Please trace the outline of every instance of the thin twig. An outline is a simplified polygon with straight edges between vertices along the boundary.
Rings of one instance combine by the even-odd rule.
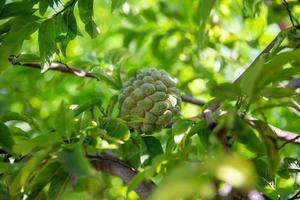
[[[70,7],[74,6],[77,1],[78,0],[71,0],[67,2],[63,9],[54,14],[51,18],[55,17],[64,12]]]
[[[91,78],[98,79],[98,78],[89,72],[83,69],[78,68],[74,67],[65,67],[67,66],[60,63],[58,63],[52,62],[48,70],[56,71],[64,73],[66,73],[81,77],[86,77]],[[21,63],[17,61],[17,56],[13,55],[11,55],[8,59],[11,63],[12,65],[16,65],[28,67],[37,69],[41,70],[42,69],[42,65],[39,63]]]
[[[284,4],[289,16],[291,22],[293,27],[295,27],[295,24],[293,16],[291,10],[290,10],[288,2],[285,0],[283,0],[283,4]]]
[[[191,97],[191,96],[190,96],[185,95],[181,96],[182,101],[185,102],[201,106],[204,106],[206,102],[202,100]]]
[[[279,150],[284,148],[287,144],[292,143],[294,141],[298,140],[300,137],[300,135],[296,136],[295,137],[291,139],[286,141],[278,148]]]

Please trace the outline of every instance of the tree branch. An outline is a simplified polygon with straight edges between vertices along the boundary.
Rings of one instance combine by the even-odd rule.
[[[49,66],[49,68],[48,70],[58,71],[59,72],[66,73],[81,77],[85,77],[97,79],[97,77],[93,75],[89,72],[86,70],[74,67],[70,67],[66,65],[54,62]],[[41,70],[42,68],[41,64],[39,63],[22,63],[18,61],[17,56],[13,55],[11,55],[8,59],[11,64],[13,65],[17,65],[21,66],[28,67]]]
[[[130,166],[125,162],[118,159],[112,155],[108,153],[103,153],[99,154],[88,154],[87,157],[91,159],[91,163],[97,171],[101,171],[120,178],[126,183],[130,182],[130,181],[138,172],[138,171]],[[154,183],[150,181],[145,181],[141,183],[135,188],[136,193],[138,194],[140,198],[144,200],[149,199],[150,196],[152,192],[155,188],[156,187]]]

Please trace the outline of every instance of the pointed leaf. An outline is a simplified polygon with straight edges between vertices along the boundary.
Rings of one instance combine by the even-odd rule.
[[[101,127],[107,131],[110,136],[120,139],[124,140],[128,140],[130,137],[130,133],[129,129],[127,125],[123,120],[115,118],[103,118],[101,122]]]
[[[150,158],[150,160],[152,160],[157,156],[164,153],[162,148],[161,143],[158,139],[152,136],[145,136],[147,137],[143,137],[143,140],[147,148]]]
[[[187,119],[179,119],[173,124],[172,129],[172,131],[173,135],[177,135],[183,133],[184,133],[189,129],[192,124],[192,121]]]
[[[13,146],[15,142],[14,141],[12,137],[11,133],[9,129],[4,123],[0,122],[0,147],[1,147],[6,151],[11,154],[13,154]]]
[[[51,180],[55,178],[60,167],[60,164],[57,162],[52,162],[45,166],[41,171],[37,172],[38,173],[35,177],[31,182],[30,193],[28,197],[30,199],[32,199],[38,195],[42,190]]]
[[[208,0],[210,1],[204,0],[202,0],[198,3],[200,4],[198,9],[200,10],[197,12],[198,16],[199,23],[198,36],[198,43],[201,49],[202,47],[203,49],[206,39],[206,33],[205,35],[206,28],[206,24],[212,9],[213,8],[216,1],[214,0]]]
[[[30,153],[34,148],[41,147],[45,147],[50,145],[61,140],[61,138],[60,134],[56,133],[42,133],[44,134],[39,134],[39,135],[33,138],[28,139],[17,143],[18,144],[15,144],[13,148],[15,152],[19,153],[26,154]]]
[[[231,83],[222,83],[212,88],[210,94],[213,96],[219,98],[217,99],[228,100],[234,100],[238,99],[241,95],[241,92],[239,86],[235,84]]]
[[[88,24],[92,20],[93,12],[93,2],[94,4],[93,0],[78,0],[78,4],[79,14],[81,20],[84,24]]]
[[[72,147],[68,149],[69,148],[64,148],[59,154],[59,160],[61,163],[66,172],[78,176],[88,177],[93,175],[94,171],[90,164],[86,158],[84,152],[82,148],[79,144],[77,144]]]
[[[55,177],[56,178],[52,180],[49,187],[48,198],[49,200],[53,200],[62,199],[60,198],[64,191],[68,185],[70,180],[70,175],[64,171],[64,170],[60,168]]]
[[[111,88],[117,89],[121,89],[121,85],[110,75],[102,70],[102,69],[98,67],[94,67],[90,72],[93,76],[97,77],[98,80],[102,80],[108,84],[109,85],[113,87]]]
[[[106,111],[106,115],[109,117],[111,117],[116,104],[117,104],[118,100],[118,96],[120,95],[114,95],[110,98]]]
[[[85,27],[86,32],[88,33],[91,38],[94,38],[98,36],[100,32],[98,27],[96,23],[92,20],[90,21],[88,21],[90,22],[86,24]]]
[[[71,136],[73,129],[74,131],[75,125],[74,118],[75,114],[73,110],[69,109],[64,101],[63,100],[59,108],[59,109],[56,114],[55,122],[56,130],[60,135],[67,138]]]

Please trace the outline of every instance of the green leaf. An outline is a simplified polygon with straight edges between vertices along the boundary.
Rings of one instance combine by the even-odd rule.
[[[111,12],[112,12],[117,9],[121,7],[126,1],[127,0],[111,0]]]
[[[75,191],[68,191],[62,195],[61,199],[66,200],[87,200],[91,199],[91,198],[87,191],[73,192]]]
[[[123,157],[124,155],[124,160],[128,162],[130,165],[131,166],[136,168],[140,167],[141,162],[140,155],[141,157],[140,147],[142,142],[140,138],[132,138],[132,140],[129,140],[127,141],[120,147],[122,151]]]
[[[120,139],[124,140],[128,140],[130,137],[130,133],[129,129],[127,125],[123,120],[115,118],[103,118],[101,121],[101,127],[107,131],[110,136]]]
[[[50,147],[49,149],[40,151],[35,153],[32,157],[25,161],[24,165],[19,171],[15,178],[12,181],[12,182],[9,187],[10,193],[11,195],[15,195],[19,193],[20,193],[21,188],[25,186],[29,181],[31,176],[32,177],[33,176],[36,169],[42,162],[45,158],[45,157],[49,155],[49,153]]]
[[[0,0],[0,13],[1,13],[5,4],[5,1],[7,0]]]
[[[210,93],[213,97],[217,97],[218,99],[227,100],[234,100],[238,99],[241,95],[241,91],[238,85],[231,83],[223,83],[216,86],[211,89]]]
[[[299,28],[292,26],[294,27],[292,27],[288,29],[287,30],[287,34],[286,36],[288,41],[288,45],[290,48],[294,48],[297,49],[300,42],[300,33]]]
[[[5,162],[0,162],[0,173],[13,173],[17,171],[20,167],[20,165],[18,164],[13,164]]]
[[[92,20],[90,22],[85,25],[85,29],[88,34],[89,34],[91,38],[94,38],[98,36],[100,32],[99,33],[99,29],[96,23]]]
[[[85,25],[85,29],[91,38],[95,38],[99,33],[99,29],[93,19],[93,0],[79,0],[78,3],[79,13],[81,20]]]
[[[52,0],[48,1],[50,0],[40,0],[39,3],[39,11],[41,15],[44,15],[47,10],[48,7],[53,5],[53,1]]]
[[[263,1],[261,0],[245,0],[241,1],[243,2],[243,12],[246,18],[247,17],[254,17],[256,12],[258,11],[258,8],[259,4]]]
[[[102,101],[101,97],[99,98],[94,98],[91,100],[90,101],[78,106],[74,111],[74,116],[78,116],[79,115],[85,111],[86,111],[93,108],[94,107],[100,107],[98,108],[103,109],[102,106]]]
[[[217,0],[208,0],[210,1],[205,0],[201,0],[199,3],[199,5],[198,9],[199,9],[197,13],[198,17],[197,18],[199,22],[198,38],[198,43],[200,48],[203,48],[206,40],[206,36],[205,31],[206,33],[206,29],[205,27],[210,14],[212,9],[213,8],[216,1]]]
[[[198,137],[199,137],[200,141],[206,151],[209,147],[209,136],[210,136],[212,131],[211,130],[208,126],[206,122],[202,120],[202,121],[195,123],[191,128],[188,134],[190,138],[193,134],[197,133]]]
[[[241,77],[239,85],[241,89],[245,94],[251,98],[255,96],[270,83],[280,79],[282,70],[284,65],[290,62],[295,61],[300,62],[300,50],[294,50],[292,51],[284,52],[277,55],[272,55],[267,63],[265,54],[249,67]]]
[[[291,77],[298,76],[300,73],[300,68],[296,66],[294,67],[284,68],[281,72],[281,74],[279,78],[278,77],[278,81],[284,81],[290,79]],[[293,62],[292,64],[294,64]]]
[[[30,193],[28,197],[30,199],[34,199],[42,190],[46,185],[54,179],[55,179],[58,171],[59,171],[60,165],[58,162],[51,162],[44,167],[38,172],[37,172],[35,177],[31,182],[31,186],[29,190]]]
[[[19,113],[13,112],[7,112],[1,115],[0,116],[0,121],[5,122],[13,120],[17,120],[22,121],[29,122],[33,121],[30,118],[25,115]]]
[[[18,143],[14,145],[13,150],[18,153],[27,154],[33,150],[34,148],[41,147],[46,147],[56,142],[62,141],[61,140],[61,135],[58,133],[42,133],[35,137],[19,142]]]
[[[170,154],[175,149],[176,145],[176,144],[174,140],[174,136],[172,135],[171,130],[168,130],[167,132],[168,138],[166,144],[165,150],[166,154]]]
[[[129,182],[127,185],[127,194],[131,191],[135,189],[141,182],[148,179],[156,173],[156,170],[161,163],[166,160],[166,156],[164,155],[160,155],[153,159],[153,160],[150,166],[145,169],[143,170],[145,171],[140,172],[133,177]]]
[[[1,146],[4,150],[13,155],[13,146],[15,143],[13,138],[12,137],[11,133],[9,129],[4,123],[0,122],[0,148]]]
[[[48,198],[50,200],[57,200],[62,198],[60,198],[64,191],[68,185],[70,180],[70,175],[67,173],[61,168],[60,168],[56,174],[54,179],[52,179],[52,180],[49,187]]]
[[[26,122],[34,128],[38,130],[39,130],[39,126],[38,125],[34,120],[27,116],[26,115],[14,112],[7,112],[1,115],[0,116],[0,121],[5,122],[14,120]]]
[[[58,52],[58,50],[56,44],[56,40],[57,34],[55,22],[57,18],[53,18],[55,19],[50,19],[45,21],[42,23],[38,32],[38,36],[39,48],[41,60],[49,65],[53,59],[54,54]]]
[[[179,119],[173,124],[172,129],[172,133],[173,135],[177,135],[183,133],[185,133],[190,127],[192,123],[192,121],[187,119]]]
[[[277,98],[290,97],[294,95],[295,95],[295,91],[293,89],[289,88],[283,88],[273,86],[265,88],[262,92],[263,96],[264,96],[268,98]]]
[[[257,82],[258,82],[263,71],[265,60],[266,62],[266,58],[265,56],[261,56],[260,58],[247,69],[246,70],[242,75],[240,79],[239,85],[243,93],[250,97],[253,97],[255,94],[257,90]]]
[[[47,69],[53,60],[55,55],[59,53],[59,51],[56,43],[57,43],[60,34],[66,32],[67,32],[68,28],[66,25],[65,20],[63,15],[58,15],[54,17],[46,20],[41,24],[41,25],[38,32],[38,39],[39,45],[40,57],[43,63],[43,71],[47,70]]]
[[[113,77],[119,80],[121,79],[120,75],[121,71],[120,73],[122,67],[119,67],[118,65],[120,64],[129,57],[129,54],[127,49],[125,48],[117,48],[110,50],[106,56],[105,57],[106,62],[110,63],[117,66],[113,70]]]
[[[14,62],[21,63],[30,63],[28,62],[34,63],[32,62],[37,63],[39,63],[41,61],[39,56],[34,54],[29,54],[23,53],[21,54],[16,57],[16,61]]]
[[[151,162],[156,156],[163,154],[164,153],[160,142],[158,139],[152,136],[145,136],[147,137],[143,137],[143,140],[147,148],[150,158]]]
[[[9,200],[11,199],[9,193],[7,185],[3,179],[0,179],[0,199],[3,200]]]
[[[15,54],[19,53],[20,49],[22,46],[24,40],[28,38],[28,36],[35,32],[39,25],[37,21],[39,18],[35,16],[25,16],[27,15],[20,17],[15,17],[11,22],[12,24],[7,34],[5,34],[3,40],[1,41],[0,50],[1,54],[0,55],[0,71],[1,71],[9,64],[8,62],[8,58],[11,54]]]
[[[74,14],[74,6],[71,6],[73,7],[69,7],[64,13],[63,16],[65,25],[67,28],[67,39],[68,41],[74,39],[76,36],[78,32],[77,22],[75,17]]]
[[[267,161],[263,160],[265,159],[259,158],[254,158],[252,161],[256,169],[256,171],[258,174],[260,179],[265,180],[262,182],[271,181],[272,179],[272,175],[270,174],[269,167]]]
[[[243,121],[239,119],[235,119],[235,121],[234,130],[231,132],[234,139],[239,142],[245,145],[250,151],[254,152],[259,155],[265,155],[266,153],[266,148],[262,140],[255,134],[251,128],[246,125]]]
[[[19,2],[15,2],[9,3],[4,5],[0,11],[1,11],[0,15],[0,19],[3,19],[15,16],[24,16],[30,14],[31,14],[36,10],[32,8],[32,7],[34,3],[32,2],[25,1],[21,1]]]
[[[122,86],[110,75],[104,71],[99,67],[94,67],[90,72],[93,76],[97,77],[98,80],[102,80],[103,81],[109,85],[112,86],[113,89],[117,89],[117,90],[121,89]]]
[[[64,13],[63,12],[64,23],[66,30],[66,34],[60,34],[57,39],[57,42],[60,42],[60,49],[63,55],[66,57],[67,55],[66,50],[67,52],[67,47],[70,41],[74,39],[77,35],[79,33],[76,19],[74,15],[74,5],[66,9]]]
[[[56,114],[55,123],[56,131],[62,136],[67,138],[71,136],[74,129],[75,123],[74,118],[75,114],[73,110],[69,109],[64,101],[62,101],[60,106],[59,109]]]
[[[114,95],[110,98],[106,111],[106,115],[109,117],[111,117],[116,104],[118,103],[118,96],[120,95]]]
[[[78,4],[79,14],[81,21],[85,24],[91,23],[89,22],[92,21],[93,11],[93,5],[94,1],[92,0],[78,0]]]
[[[86,158],[83,150],[79,143],[69,148],[64,148],[59,154],[59,160],[67,173],[77,176],[89,177],[94,176],[95,172]]]
[[[3,35],[8,32],[9,32],[14,22],[14,21],[13,19],[9,19],[11,20],[7,20],[4,24],[3,22],[0,26],[0,37],[3,33]]]
[[[274,56],[275,57],[270,58],[270,61],[265,64],[263,73],[260,76],[260,78],[257,84],[258,84],[258,89],[262,89],[263,88],[268,84],[277,80],[280,79],[281,75],[281,71],[283,70],[283,66],[288,63],[295,61],[296,62],[300,62],[300,50],[291,50],[293,51],[284,52]]]
[[[257,120],[256,119],[254,126],[255,130],[256,128],[260,134],[261,138],[263,141],[266,148],[268,161],[270,171],[270,175],[275,176],[276,172],[278,169],[280,162],[280,156],[279,151],[276,144],[276,135],[273,131],[269,126],[269,125],[261,121]]]

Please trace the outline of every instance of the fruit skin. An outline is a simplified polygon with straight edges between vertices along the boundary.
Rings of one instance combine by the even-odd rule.
[[[119,99],[119,108],[121,117],[126,116],[134,116],[138,117],[138,122],[130,123],[131,128],[139,132],[149,133],[160,130],[168,124],[172,119],[172,118],[180,113],[180,106],[181,100],[179,91],[176,87],[176,84],[169,74],[163,70],[159,70],[152,68],[148,68],[139,72],[124,83],[124,85],[120,92]]]

